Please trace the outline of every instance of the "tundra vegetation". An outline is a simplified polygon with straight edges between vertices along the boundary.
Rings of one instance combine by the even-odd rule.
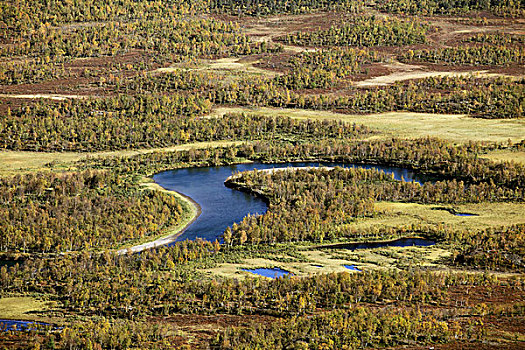
[[[291,349],[426,348],[444,346],[450,349],[519,348],[525,340],[525,165],[523,1],[511,0],[376,0],[268,0],[94,1],[17,0],[0,2],[0,318],[41,322],[24,331],[0,330],[0,349]],[[226,180],[226,186],[264,198],[269,210],[230,225],[216,241],[182,241],[133,254],[129,248],[152,241],[184,226],[197,211],[189,200],[151,186],[152,176],[165,170],[255,162],[280,163],[298,161],[390,165],[414,171],[431,180],[423,183],[400,181],[377,170],[330,168],[240,172]],[[437,243],[427,247],[388,247],[354,250],[344,249],[344,244],[390,241],[401,238],[423,238]],[[275,279],[258,277],[242,269],[278,267],[294,274]],[[356,265],[360,272],[345,270],[344,265]],[[448,134],[435,135],[438,126]]]

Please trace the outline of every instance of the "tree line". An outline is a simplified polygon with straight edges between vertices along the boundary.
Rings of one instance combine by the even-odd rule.
[[[240,0],[210,0],[207,5],[212,13],[224,13],[237,16],[256,16],[254,17],[282,14],[299,14],[324,11],[333,11],[354,13],[360,11],[363,6],[363,2],[354,0],[337,0],[333,1],[321,0],[296,0],[292,1],[280,0],[253,0],[248,2]]]
[[[149,52],[154,52],[161,57],[168,57],[172,60],[179,61],[184,57],[222,57],[261,53],[266,52],[277,52],[283,49],[279,45],[275,45],[264,42],[251,42],[249,38],[241,32],[238,24],[209,19],[187,19],[177,16],[152,20],[142,20],[131,22],[112,22],[91,26],[81,27],[70,30],[59,29],[44,25],[36,30],[26,39],[22,39],[15,44],[6,46],[0,50],[0,56],[26,55],[51,58],[55,62],[69,58],[86,57],[93,57],[105,55],[113,56],[124,53],[133,49],[140,49]]]
[[[223,165],[243,161],[247,159],[265,162],[314,161],[379,164],[403,167],[447,179],[455,179],[466,184],[478,184],[485,183],[490,186],[495,185],[520,192],[525,184],[525,171],[523,165],[515,162],[495,162],[478,157],[484,149],[483,144],[474,142],[462,145],[455,145],[449,142],[433,138],[421,138],[412,140],[399,139],[358,141],[345,139],[339,140],[318,140],[314,142],[306,142],[264,141],[236,146],[189,150],[176,152],[156,152],[128,157],[100,157],[83,160],[78,164],[82,168],[108,169],[123,174],[135,173],[150,175],[163,170],[198,165]]]
[[[289,118],[241,114],[230,114],[216,118],[190,118],[210,112],[211,103],[193,95],[158,96],[144,95],[132,97],[121,95],[116,98],[68,101],[50,105],[45,102],[39,102],[31,106],[25,106],[0,119],[0,147],[4,149],[46,151],[86,151],[160,147],[202,141],[225,140],[251,140],[291,138],[296,139],[347,138],[360,137],[372,133],[366,126],[357,126],[339,121],[302,121]]]
[[[461,64],[472,65],[492,65],[497,66],[515,64],[521,64],[525,63],[525,49],[518,47],[485,45],[481,46],[463,46],[447,48],[427,49],[410,51],[401,56],[401,60],[409,62],[420,62],[441,63],[453,65]]]
[[[481,118],[520,118],[523,114],[523,99],[524,79],[513,80],[508,78],[482,78],[473,76],[461,77],[433,77],[396,83],[386,87],[377,87],[363,90],[346,85],[345,94],[313,93],[293,89],[306,88],[329,87],[337,85],[339,78],[332,72],[327,70],[340,65],[327,63],[316,68],[306,66],[293,73],[275,78],[249,77],[243,76],[231,81],[225,81],[219,76],[214,77],[208,73],[179,71],[168,75],[147,76],[129,83],[131,87],[126,89],[126,84],[112,84],[116,88],[130,92],[132,88],[154,92],[175,92],[180,88],[184,91],[186,85],[183,78],[185,74],[195,86],[192,90],[215,104],[224,105],[249,105],[326,110],[353,113],[377,113],[391,111],[407,111],[433,113],[462,113]],[[325,57],[330,61],[330,54]],[[351,55],[348,64],[353,60]]]
[[[522,2],[519,0],[429,0],[381,0],[377,2],[377,8],[382,11],[392,13],[419,15],[462,15],[482,10],[491,12],[495,15],[517,17],[522,16],[525,9]]]

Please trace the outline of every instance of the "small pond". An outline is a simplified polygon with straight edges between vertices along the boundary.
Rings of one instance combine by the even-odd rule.
[[[346,268],[353,271],[361,272],[362,270],[358,268],[354,265],[342,265]]]
[[[256,269],[241,269],[244,271],[270,278],[277,278],[282,277],[287,275],[291,275],[292,274],[288,271],[278,268],[258,268]]]
[[[462,212],[458,212],[457,210],[453,208],[443,207],[433,207],[432,210],[439,210],[446,211],[453,215],[457,216],[468,217],[475,216],[479,216],[478,214]]]

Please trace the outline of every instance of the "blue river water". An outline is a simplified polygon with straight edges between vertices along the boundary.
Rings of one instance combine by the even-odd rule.
[[[329,245],[321,248],[338,249],[356,250],[361,249],[373,249],[387,247],[404,247],[417,246],[424,247],[431,246],[436,244],[436,242],[432,240],[421,238],[402,238],[391,241],[381,242],[348,243]]]
[[[0,319],[0,331],[27,331],[34,330],[39,327],[44,327],[49,325],[45,323],[31,321],[11,320],[6,320]]]
[[[260,170],[274,168],[297,167],[337,166],[349,168],[377,169],[393,175],[395,179],[422,183],[429,180],[425,175],[419,175],[412,171],[404,168],[376,165],[308,162],[300,163],[275,163],[271,164],[253,163],[217,167],[186,168],[162,172],[153,177],[155,182],[167,190],[174,190],[191,198],[201,206],[202,214],[179,236],[178,240],[192,240],[199,238],[212,241],[220,237],[227,227],[242,220],[245,216],[266,213],[267,206],[262,199],[237,190],[230,189],[224,185],[224,181],[233,174],[240,171]]]

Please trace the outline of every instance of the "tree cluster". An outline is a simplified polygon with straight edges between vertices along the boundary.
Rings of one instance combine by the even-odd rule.
[[[481,46],[463,46],[446,48],[426,49],[406,52],[401,58],[403,61],[416,62],[445,63],[444,64],[456,65],[460,64],[469,65],[487,65],[498,66],[514,64],[525,64],[525,49],[518,47],[510,47],[503,45],[494,46],[492,45],[483,45]]]
[[[525,271],[525,224],[521,224],[502,228],[493,228],[474,233],[466,232],[456,232],[449,234],[446,238],[458,241],[461,243],[453,259],[453,263],[467,265],[472,267],[496,270]]]
[[[191,91],[215,104],[301,108],[319,110],[332,110],[353,113],[378,113],[390,111],[408,111],[432,113],[462,113],[481,118],[520,118],[523,114],[524,79],[513,80],[508,78],[482,78],[474,76],[460,77],[433,77],[397,83],[387,87],[373,88],[364,90],[350,87],[346,88],[345,94],[331,94],[327,93],[313,94],[292,90],[296,88],[306,88],[329,87],[336,85],[339,79],[328,67],[337,67],[340,63],[330,64],[331,54],[306,54],[305,58],[300,57],[298,62],[307,61],[305,67],[296,69],[294,73],[275,78],[267,78],[243,76],[231,81],[210,73],[177,71],[169,75],[149,75],[123,85],[113,85],[128,92],[133,89],[164,92]],[[318,57],[325,57],[329,63],[319,64],[319,68],[313,68]],[[341,67],[353,61],[353,51],[349,50],[349,59]],[[194,85],[190,86],[184,83],[184,75]],[[347,70],[336,70],[341,74]]]
[[[181,205],[175,197],[161,192],[141,189],[123,177],[111,173],[87,170],[82,172],[61,175],[56,173],[39,173],[0,179],[0,250],[12,252],[56,252],[98,249],[112,246],[158,234],[169,227],[179,223],[183,214]]]
[[[467,14],[473,11],[481,11],[479,10],[489,11],[497,15],[504,16],[522,16],[525,9],[523,3],[519,0],[381,0],[377,2],[377,8],[382,11],[392,13],[419,15],[450,15]]]
[[[322,47],[331,46],[357,46],[362,47],[385,46],[398,46],[425,43],[428,26],[418,21],[404,21],[396,19],[385,19],[372,16],[367,16],[362,15],[354,17],[351,21],[346,21],[338,25],[331,26],[329,29],[320,29],[313,31],[293,33],[281,38],[283,42],[294,45]]]
[[[245,217],[242,222],[226,229],[224,239],[226,244],[252,244],[299,241],[305,240],[318,242],[354,235],[350,225],[356,218],[374,216],[378,214],[373,205],[378,201],[411,202],[426,204],[448,204],[513,201],[524,202],[525,194],[520,188],[510,189],[485,182],[467,185],[457,180],[419,183],[396,181],[384,173],[372,170],[335,168],[331,170],[323,169],[245,172],[230,178],[228,185],[243,190],[252,192],[269,199],[270,204],[267,212],[263,215]]]
[[[354,350],[371,347],[375,348],[390,347],[410,342],[424,344],[443,343],[461,339],[472,339],[484,333],[480,323],[475,321],[479,328],[467,335],[458,323],[445,321],[445,315],[434,315],[413,310],[397,309],[379,311],[367,308],[357,307],[349,310],[328,312],[313,316],[301,316],[275,322],[269,325],[259,324],[252,328],[244,327],[230,328],[219,336],[215,342],[219,349],[317,349],[343,349]]]
[[[192,116],[209,112],[211,105],[208,101],[190,94],[186,96],[182,95],[165,96],[145,95],[130,97],[123,95],[114,98],[68,101],[50,105],[43,102],[21,108],[0,119],[0,147],[5,149],[45,151],[79,151],[112,150],[136,148],[163,147],[192,142],[222,140],[254,140],[290,138],[318,139],[325,138],[352,138],[372,133],[367,127],[360,127],[339,121],[302,121],[280,116],[275,117],[243,114],[230,114],[217,118],[192,118]]]
[[[521,45],[525,44],[525,35],[515,34],[510,34],[502,32],[498,32],[496,33],[479,33],[475,35],[469,37],[464,40],[466,42],[482,43],[486,44],[499,45],[503,46],[508,45]]]
[[[350,48],[326,50],[300,53],[291,57],[288,62],[290,69],[286,74],[275,78],[276,84],[292,90],[303,89],[330,88],[335,87],[340,81],[353,75],[364,73],[363,65],[383,60],[378,54],[365,49],[361,50]]]

